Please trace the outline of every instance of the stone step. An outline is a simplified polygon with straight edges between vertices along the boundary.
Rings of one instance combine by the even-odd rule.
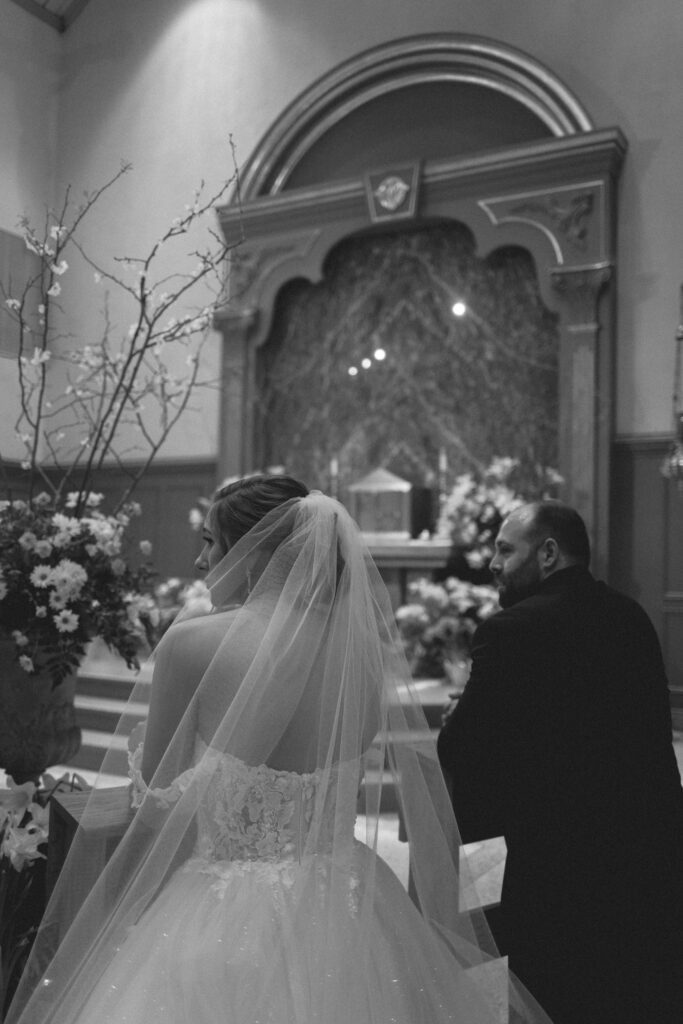
[[[129,700],[136,686],[143,693],[149,693],[151,680],[143,679],[125,678],[112,675],[109,676],[89,673],[79,673],[77,679],[77,693],[93,697],[117,700],[124,703]]]
[[[110,732],[92,729],[82,729],[82,741],[80,751],[69,760],[69,767],[77,770],[81,768],[93,771],[99,771],[106,753],[111,748],[111,754],[107,761],[106,769],[109,774],[120,776],[126,776],[128,771],[127,752],[127,736],[113,736]]]
[[[122,735],[115,737],[108,770],[113,773],[125,775],[127,770],[127,754],[126,737],[135,726],[147,718],[152,666],[145,665],[137,677],[129,670],[113,672],[96,664],[95,669],[79,673],[75,703],[78,723],[82,730],[82,744],[79,752],[72,760],[73,767],[95,771],[99,770],[114,733],[119,728]],[[413,687],[426,716],[428,728],[422,735],[426,739],[436,740],[444,705],[449,695],[449,687],[440,680],[415,680]],[[390,772],[387,776],[382,792],[382,810],[394,811],[397,807]],[[415,741],[415,733],[404,735],[394,734],[392,742]],[[131,703],[130,698],[137,685],[136,700]]]
[[[149,708],[148,703],[139,701],[128,702],[106,697],[99,697],[77,692],[74,701],[78,724],[82,729],[95,730],[109,733],[113,733],[118,729],[127,735],[140,722],[146,720]]]

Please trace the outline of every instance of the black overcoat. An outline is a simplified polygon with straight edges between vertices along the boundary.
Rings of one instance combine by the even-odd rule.
[[[673,749],[668,686],[658,639],[648,616],[636,602],[597,581],[584,569],[574,565],[548,576],[536,594],[484,621],[474,636],[472,672],[459,703],[439,736],[438,747],[464,843],[503,834],[508,848],[502,895],[503,932],[512,968],[558,1024],[615,1024],[683,1021],[683,789]]]

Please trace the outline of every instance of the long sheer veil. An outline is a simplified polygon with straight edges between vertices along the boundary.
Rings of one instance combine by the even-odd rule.
[[[88,825],[100,822],[107,806],[107,790],[94,788],[47,910],[22,982],[8,1017],[8,1024],[72,1024],[125,938],[195,848],[198,816],[224,756],[289,772],[316,773],[315,797],[282,926],[281,944],[296,940],[303,914],[310,914],[309,894],[316,877],[316,852],[325,849],[329,868],[317,905],[315,926],[320,933],[313,970],[321,978],[340,969],[338,948],[325,940],[348,905],[350,885],[366,942],[344,952],[345,970],[363,972],[374,959],[372,917],[377,913],[376,858],[369,855],[361,883],[350,878],[351,823],[358,805],[364,824],[361,840],[375,850],[383,786],[394,783],[409,845],[413,900],[426,922],[427,959],[435,964],[431,977],[416,978],[414,984],[439,985],[438,970],[471,984],[478,1009],[468,1020],[498,1020],[498,1010],[487,1003],[486,976],[495,952],[483,915],[460,913],[457,893],[467,881],[459,877],[459,835],[424,714],[414,695],[386,589],[355,524],[341,504],[316,492],[279,506],[233,546],[207,579],[215,609],[207,616],[177,620],[157,648],[149,723],[143,751],[132,756],[137,811],[97,882],[83,898],[78,886],[90,853]],[[545,1017],[529,995],[510,978],[509,999],[519,1020],[540,1021]],[[119,748],[131,721],[124,713],[111,749]],[[275,977],[278,949],[269,955]],[[110,770],[110,755],[106,756],[101,771]],[[261,990],[269,992],[266,971]]]

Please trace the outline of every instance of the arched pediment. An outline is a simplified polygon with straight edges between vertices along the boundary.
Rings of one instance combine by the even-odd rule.
[[[591,131],[594,126],[587,112],[562,81],[539,62],[515,48],[477,36],[460,34],[436,34],[401,39],[367,50],[337,67],[311,85],[289,105],[260,141],[242,170],[241,190],[243,201],[321,182],[321,168],[328,164],[327,180],[354,174],[354,156],[383,164],[404,158],[400,145],[412,139],[411,156],[418,152],[426,159],[451,158],[484,149]],[[356,147],[349,149],[348,141],[356,139]],[[407,123],[408,133],[400,128]]]

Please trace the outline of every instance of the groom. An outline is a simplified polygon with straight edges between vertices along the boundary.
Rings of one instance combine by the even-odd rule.
[[[502,610],[483,623],[474,635],[471,675],[461,698],[439,737],[438,750],[464,843],[503,834],[508,848],[501,904],[510,967],[557,1024],[670,1024],[683,1018],[683,791],[672,745],[668,688],[658,640],[649,618],[636,602],[595,580],[589,572],[590,549],[585,525],[576,511],[560,502],[539,502],[516,509],[502,524],[491,564]]]

